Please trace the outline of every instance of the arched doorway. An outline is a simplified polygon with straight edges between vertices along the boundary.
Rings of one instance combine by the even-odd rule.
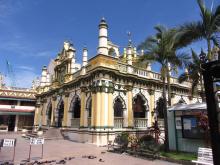
[[[148,125],[147,118],[148,120],[147,115],[149,107],[148,106],[148,102],[146,98],[141,94],[137,94],[135,98],[134,96],[133,103],[133,111],[134,123],[134,127],[146,128]]]
[[[64,103],[62,99],[58,105],[58,114],[57,127],[62,127],[62,123],[64,115]]]
[[[87,119],[87,124],[89,128],[91,125],[92,110],[92,100],[91,95],[87,100],[86,105]]]
[[[78,128],[80,125],[80,120],[81,106],[81,102],[79,96],[75,96],[72,100],[71,103],[70,110],[72,113],[71,126],[75,128]]]
[[[155,107],[156,113],[155,120],[156,120],[160,129],[164,129],[164,100],[161,96],[156,103],[156,109]]]
[[[48,105],[47,111],[46,116],[47,114],[47,126],[50,126],[51,124],[52,110],[52,106],[51,101]]]
[[[122,128],[123,126],[124,119],[124,115],[123,115],[125,107],[125,103],[123,99],[119,96],[115,98],[113,106],[114,112],[114,127],[117,128]]]

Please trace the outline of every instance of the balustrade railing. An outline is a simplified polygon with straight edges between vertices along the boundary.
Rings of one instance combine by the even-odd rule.
[[[137,128],[147,128],[148,126],[148,122],[147,124],[148,119],[146,118],[134,118],[134,127]]]
[[[123,128],[123,119],[124,121],[123,117],[114,117],[114,128]]]
[[[135,74],[141,77],[147,77],[148,76],[148,72],[146,70],[142,69],[140,69],[136,68],[134,71]]]
[[[71,127],[75,128],[79,128],[80,126],[80,118],[74,118],[72,119],[71,120]]]

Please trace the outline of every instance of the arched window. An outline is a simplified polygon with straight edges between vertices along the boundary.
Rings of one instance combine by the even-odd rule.
[[[110,48],[108,52],[108,55],[112,56],[116,56],[116,54],[115,49],[111,48]]]
[[[72,106],[71,112],[72,110],[72,118],[80,118],[80,114],[81,106],[80,99],[78,96],[74,98],[71,104],[72,104],[71,108]]]
[[[138,95],[134,98],[133,103],[133,108],[134,118],[145,118],[146,116],[146,104],[145,106],[146,101],[139,95]]]
[[[121,100],[122,99],[117,98],[114,103],[114,116],[117,117],[123,117],[123,104]]]

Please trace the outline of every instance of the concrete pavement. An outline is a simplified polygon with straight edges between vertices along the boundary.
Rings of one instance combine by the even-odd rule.
[[[55,160],[57,161],[49,164],[57,164],[61,160],[62,160],[66,157],[74,157],[73,159],[67,160],[65,164],[70,165],[95,165],[99,164],[106,165],[120,165],[124,164],[129,165],[141,165],[145,164],[150,165],[176,165],[178,164],[157,160],[152,161],[145,159],[138,158],[124,154],[117,154],[105,151],[108,149],[105,147],[98,147],[92,144],[79,143],[73,142],[66,140],[46,140],[44,146],[44,153],[43,160]],[[19,164],[23,161],[28,159],[29,153],[29,140],[22,138],[20,134],[6,134],[0,133],[0,139],[7,138],[17,138],[16,154],[15,159],[15,164]],[[7,147],[1,149],[0,156],[0,162],[11,160],[13,155],[13,148],[5,148]],[[31,161],[37,160],[40,161],[41,151],[41,145],[37,146],[32,146]],[[90,155],[97,158],[91,159],[87,158]]]

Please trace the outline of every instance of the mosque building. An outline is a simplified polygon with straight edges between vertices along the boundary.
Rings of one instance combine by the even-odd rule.
[[[56,58],[52,60],[48,67],[44,66],[42,70],[41,81],[36,93],[37,103],[35,114],[35,118],[34,122],[35,126],[48,127],[57,127],[62,128],[70,139],[75,141],[92,143],[98,145],[105,145],[109,139],[113,139],[117,132],[126,131],[128,132],[139,133],[146,131],[154,123],[155,112],[162,99],[162,82],[160,73],[152,71],[150,64],[143,66],[137,65],[137,60],[140,55],[130,41],[128,45],[121,54],[119,51],[119,47],[111,42],[108,37],[108,25],[104,18],[100,20],[99,29],[97,55],[88,60],[88,50],[84,47],[82,53],[82,65],[76,62],[76,50],[72,43],[65,41],[63,48]],[[176,77],[171,76],[171,81],[172,97],[171,101],[173,105],[181,102],[187,104],[202,101],[197,97],[190,97],[189,92],[191,87],[190,82],[179,83]]]

